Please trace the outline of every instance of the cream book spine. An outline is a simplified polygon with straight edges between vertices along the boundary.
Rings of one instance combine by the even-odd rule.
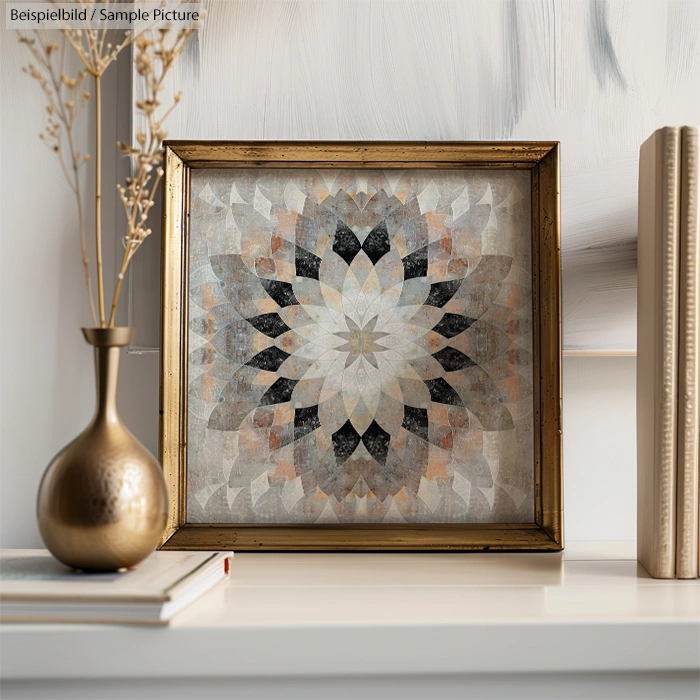
[[[680,287],[678,411],[677,500],[676,557],[676,577],[685,579],[698,577],[699,479],[698,364],[698,251],[700,234],[698,212],[698,128],[682,127],[681,132],[680,226]]]
[[[654,578],[675,578],[676,490],[676,458],[679,284],[680,130],[674,127],[666,127],[656,131],[641,147],[640,156],[638,224],[637,433],[638,506],[637,511],[637,538],[638,560]]]

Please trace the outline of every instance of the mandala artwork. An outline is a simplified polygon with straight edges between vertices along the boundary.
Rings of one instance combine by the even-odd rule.
[[[534,521],[534,475],[530,177],[528,171],[463,169],[407,170],[277,169],[192,170],[189,228],[187,506],[189,523],[521,523]]]

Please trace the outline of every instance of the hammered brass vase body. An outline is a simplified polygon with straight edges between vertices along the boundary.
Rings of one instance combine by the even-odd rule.
[[[83,570],[112,571],[136,565],[152,552],[158,544],[166,524],[168,503],[166,486],[161,467],[153,456],[129,431],[122,422],[117,412],[116,399],[120,349],[131,341],[134,329],[122,327],[109,329],[82,329],[87,342],[94,346],[97,390],[97,406],[95,415],[90,425],[55,457],[46,470],[39,489],[37,508],[38,524],[45,545],[58,560],[71,567]]]

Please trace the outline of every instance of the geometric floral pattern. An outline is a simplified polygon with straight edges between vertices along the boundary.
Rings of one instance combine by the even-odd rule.
[[[530,181],[528,172],[481,170],[194,170],[191,177],[189,290],[188,427],[188,522],[308,523],[353,522],[530,522],[534,521]]]

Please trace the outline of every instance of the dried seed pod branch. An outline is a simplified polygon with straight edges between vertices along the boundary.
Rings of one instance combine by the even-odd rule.
[[[163,152],[162,141],[167,135],[163,124],[180,99],[180,92],[175,95],[169,107],[163,111],[159,97],[163,90],[164,79],[181,53],[194,30],[190,29],[171,30],[166,28],[144,32],[134,39],[134,66],[144,86],[144,97],[136,102],[136,107],[143,117],[145,131],[138,129],[135,146],[119,143],[119,149],[133,160],[135,175],[127,179],[126,186],[118,185],[118,190],[125,210],[127,221],[127,231],[124,241],[124,253],[110,312],[109,327],[113,325],[125,273],[134,254],[152,231],[147,225],[148,215],[154,203],[154,197],[163,174],[162,163]]]
[[[50,40],[47,30],[37,30],[27,34],[18,32],[20,41],[26,45],[35,60],[24,70],[38,82],[46,97],[47,105],[47,124],[41,137],[57,155],[65,176],[76,198],[79,217],[79,230],[88,296],[93,323],[106,327],[102,262],[101,210],[101,164],[102,144],[101,77],[123,49],[133,40],[135,69],[145,85],[145,97],[135,105],[145,118],[146,130],[137,133],[137,146],[117,144],[120,149],[133,159],[135,174],[118,190],[127,215],[127,233],[124,239],[125,250],[114,294],[109,321],[112,327],[126,269],[135,252],[151,231],[146,224],[162,174],[162,141],[166,135],[162,124],[181,97],[177,94],[168,110],[161,113],[159,99],[165,77],[184,48],[194,29],[180,29],[176,33],[167,28],[155,30],[149,27],[132,36],[130,32],[90,28],[86,21],[83,28],[70,27],[61,31],[56,40]],[[77,116],[91,96],[84,87],[90,75],[94,81],[95,111],[95,242],[98,309],[96,313],[85,235],[84,215],[80,188],[79,169],[91,156],[75,151],[73,131]],[[63,70],[66,46],[71,47],[85,67],[72,77]],[[89,11],[96,4],[109,8],[119,3],[108,0],[72,0]]]
[[[95,239],[98,305],[100,326],[105,328],[104,293],[101,224],[101,204],[102,194],[101,179],[102,149],[101,79],[105,71],[117,58],[122,49],[131,41],[130,32],[123,32],[121,38],[118,31],[113,29],[90,29],[86,19],[84,29],[74,28],[63,29],[63,35],[93,77],[94,83],[96,122],[95,139]],[[90,10],[96,3],[92,0],[75,0],[76,4],[84,7],[88,10],[86,17],[92,16]],[[115,3],[105,0],[97,3],[109,7]]]

